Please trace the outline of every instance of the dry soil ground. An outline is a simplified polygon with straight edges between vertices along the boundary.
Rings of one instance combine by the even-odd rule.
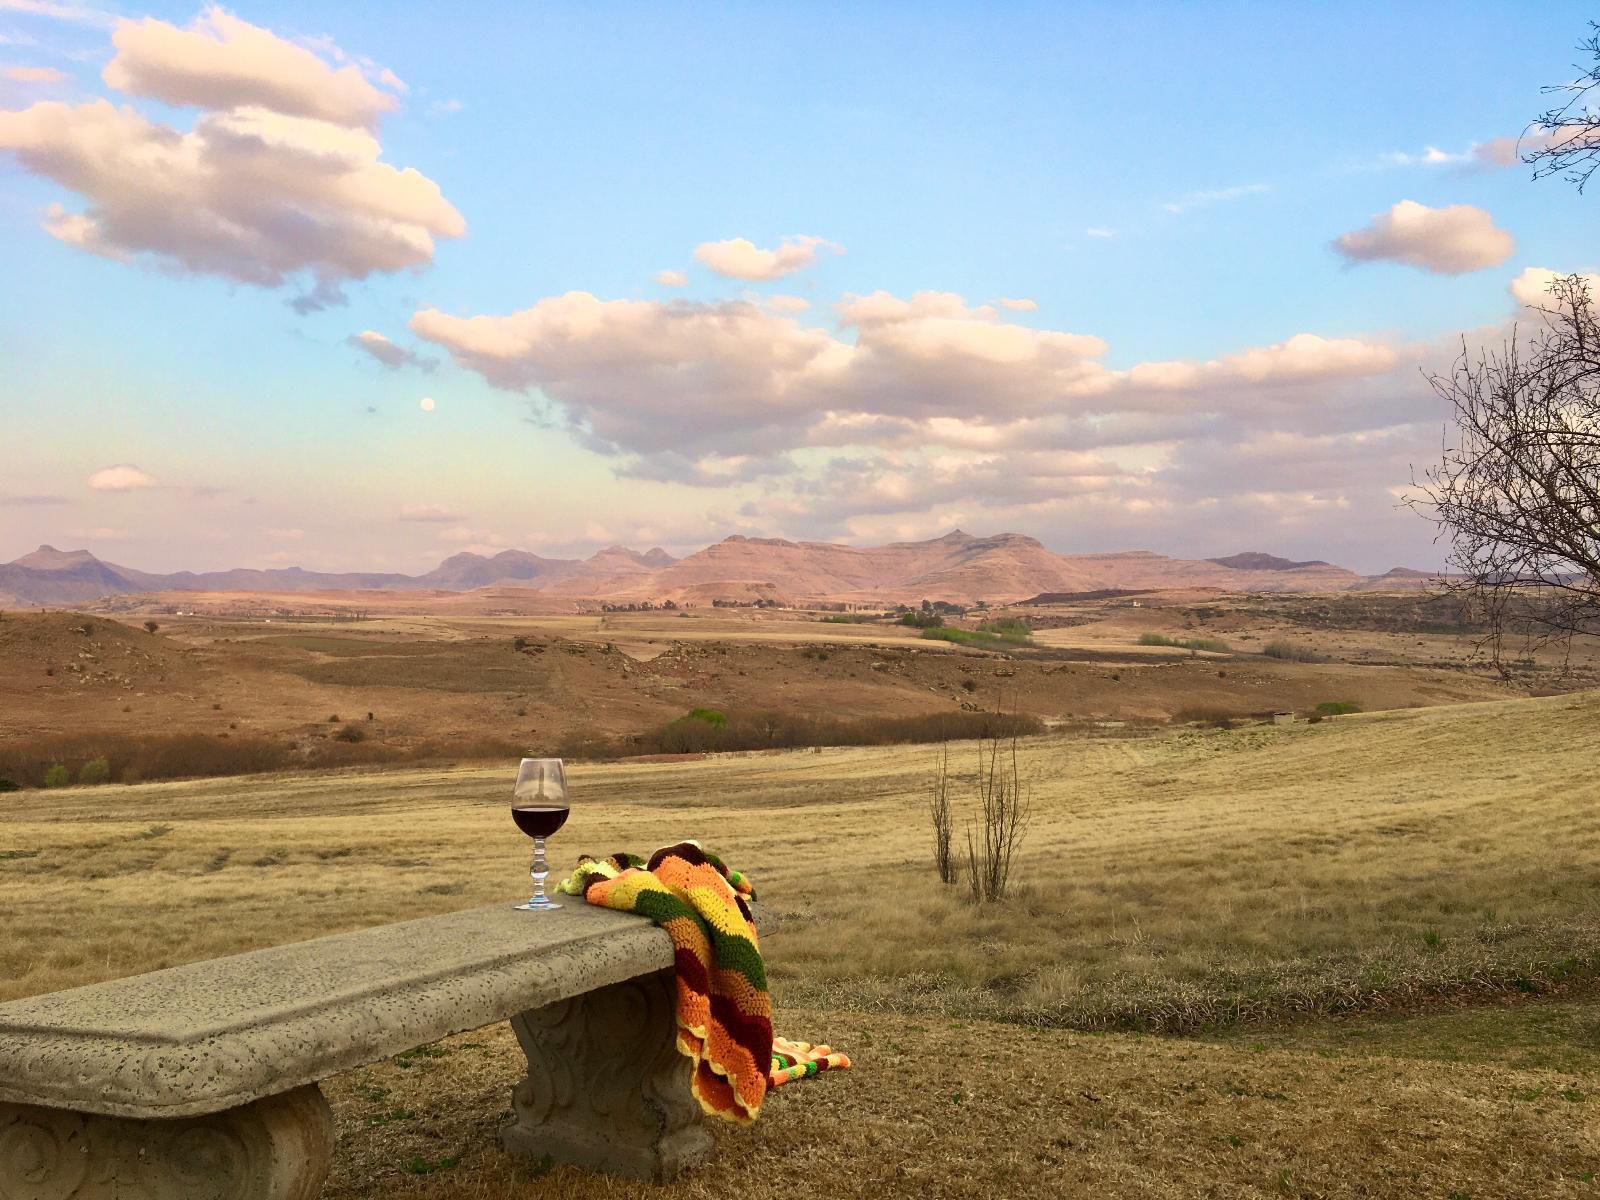
[[[1110,721],[1151,723],[1311,709],[1328,701],[1353,701],[1368,710],[1434,705],[1569,688],[1600,679],[1586,659],[1574,678],[1556,679],[1549,655],[1508,686],[1469,661],[1474,641],[1417,596],[1233,597],[1192,593],[1026,609],[1038,629],[1035,648],[1011,655],[952,647],[891,625],[826,623],[815,614],[698,609],[690,613],[424,617],[397,615],[354,621],[161,614],[155,635],[142,629],[143,617],[44,613],[0,616],[0,745],[42,735],[161,732],[275,740],[313,758],[345,721],[359,721],[369,750],[413,751],[425,744],[466,755],[473,741],[548,750],[580,736],[633,734],[654,730],[698,706],[734,713],[822,714],[845,720],[1011,708],[1065,725]],[[1226,641],[1227,654],[1139,644],[1151,634]],[[1302,645],[1326,661],[1284,662],[1260,653],[1274,639]]]
[[[1020,750],[1035,809],[1013,898],[977,910],[931,876],[922,814],[933,761],[928,748],[863,749],[573,768],[574,817],[554,844],[562,856],[704,835],[751,872],[776,920],[765,937],[782,1031],[833,1041],[857,1058],[856,1070],[784,1089],[753,1130],[719,1130],[719,1159],[661,1196],[897,1195],[1334,1196],[1522,1197],[1596,1195],[1600,1031],[1585,989],[1600,963],[1600,694],[1587,694],[1364,715],[1284,728],[1181,732],[1135,740],[1073,734],[1030,739]],[[526,848],[505,817],[509,774],[497,768],[351,771],[24,793],[0,798],[0,997],[35,993],[230,951],[516,896]],[[506,1162],[493,1147],[518,1059],[504,1029],[490,1029],[332,1081],[343,1136],[332,1197],[621,1196],[625,1186],[562,1169],[544,1175]],[[1138,1026],[1189,1031],[1188,1040],[1127,1033]],[[958,817],[971,803],[958,781]]]

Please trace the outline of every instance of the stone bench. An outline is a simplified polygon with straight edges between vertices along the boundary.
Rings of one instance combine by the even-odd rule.
[[[459,1032],[510,1019],[528,1061],[527,1076],[513,1088],[514,1122],[500,1134],[505,1150],[663,1182],[710,1155],[711,1142],[689,1090],[689,1061],[675,1050],[673,951],[668,936],[644,919],[571,902],[557,913],[529,914],[503,904],[380,927],[192,964],[0,1005],[0,1197],[42,1200],[106,1200],[131,1196],[161,1200],[304,1200],[317,1196],[329,1168],[334,1124],[317,1081]]]

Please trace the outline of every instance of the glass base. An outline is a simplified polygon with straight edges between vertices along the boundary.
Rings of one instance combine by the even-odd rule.
[[[539,911],[558,910],[564,906],[548,899],[537,901],[530,899],[529,901],[512,906],[517,910],[528,911]]]

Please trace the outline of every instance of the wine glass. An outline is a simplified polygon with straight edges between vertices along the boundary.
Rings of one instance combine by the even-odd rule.
[[[534,840],[535,846],[531,872],[534,893],[527,902],[513,907],[528,911],[547,911],[563,907],[545,896],[544,885],[547,873],[544,838],[554,835],[564,824],[570,814],[562,759],[523,758],[514,789],[512,816],[519,829]]]

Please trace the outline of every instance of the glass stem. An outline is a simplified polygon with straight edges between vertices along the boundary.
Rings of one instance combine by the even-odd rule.
[[[548,872],[545,854],[545,842],[543,836],[536,836],[534,854],[531,870],[531,876],[533,883],[533,893],[531,904],[542,905],[548,902],[544,887]]]

